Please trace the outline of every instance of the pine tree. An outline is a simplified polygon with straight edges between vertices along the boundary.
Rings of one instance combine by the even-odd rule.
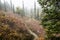
[[[42,24],[46,30],[48,38],[52,38],[50,37],[55,36],[52,34],[58,35],[56,34],[60,34],[60,0],[40,0],[38,1],[41,6],[42,6],[43,10],[42,9],[44,16],[42,18]]]

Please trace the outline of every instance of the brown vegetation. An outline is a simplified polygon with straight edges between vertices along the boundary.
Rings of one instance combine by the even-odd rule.
[[[27,19],[21,18],[21,17],[15,14],[9,12],[2,12],[2,11],[0,12],[0,38],[1,40],[33,40],[34,39],[34,36],[32,34],[30,34],[30,32],[28,30],[32,30],[32,32],[34,32],[37,35],[41,36],[41,35],[44,35],[44,31],[42,27],[40,27],[39,22],[33,20],[32,18],[31,20],[29,19],[29,20],[26,20]],[[30,20],[30,21],[29,21]],[[27,29],[28,28],[28,29]],[[40,40],[40,39],[39,40]]]

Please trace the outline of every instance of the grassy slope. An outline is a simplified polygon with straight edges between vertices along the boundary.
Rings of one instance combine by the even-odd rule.
[[[13,14],[9,15],[4,15],[7,13],[3,12],[0,12],[0,40],[32,40],[33,38],[33,37],[24,27],[25,25],[21,19],[20,20],[16,18],[15,17]]]
[[[0,40],[2,39],[5,40],[5,39],[8,40],[33,40],[34,36],[33,38],[33,34],[32,36],[28,31],[26,27],[28,26],[28,28],[29,28],[35,33],[40,36],[41,35],[45,36],[44,35],[44,31],[43,28],[39,25],[39,21],[38,21],[24,17],[25,18],[22,18],[19,16],[13,13],[9,12],[5,12],[1,11],[0,14]],[[29,19],[29,20],[28,21],[28,19]]]

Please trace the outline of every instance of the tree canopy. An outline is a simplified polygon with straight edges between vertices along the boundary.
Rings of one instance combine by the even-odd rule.
[[[39,4],[41,5],[43,10],[42,11],[44,15],[41,19],[42,19],[42,24],[46,30],[48,37],[52,37],[54,33],[55,34],[57,34],[55,35],[60,34],[60,0],[38,0]]]

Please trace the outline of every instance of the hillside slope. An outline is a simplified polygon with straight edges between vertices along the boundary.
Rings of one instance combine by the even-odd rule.
[[[44,28],[43,30],[42,26],[40,26],[38,21],[31,19],[29,19],[25,17],[23,18],[16,14],[9,12],[5,12],[1,11],[0,14],[0,40],[33,40],[34,39],[34,35],[31,34],[34,34],[38,36],[39,35],[40,37],[40,35],[44,36]],[[29,33],[29,31],[30,31],[30,32]]]

